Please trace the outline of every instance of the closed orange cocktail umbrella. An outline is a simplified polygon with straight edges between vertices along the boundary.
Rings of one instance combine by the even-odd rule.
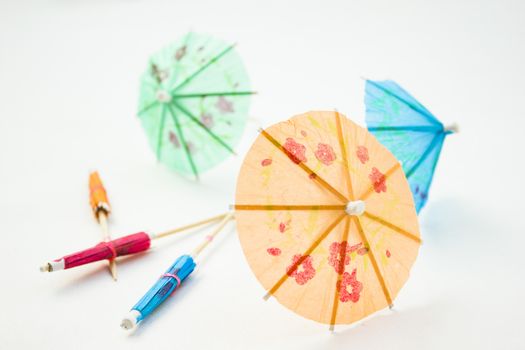
[[[111,241],[108,226],[108,217],[111,211],[105,187],[104,186],[97,171],[95,171],[90,173],[89,178],[89,200],[94,214],[101,227],[104,242],[108,242]],[[115,259],[109,259],[109,269],[112,276],[115,281],[117,280],[117,276],[116,263]]]
[[[246,257],[251,268],[268,293],[289,309],[307,318],[330,325],[352,323],[392,304],[399,291],[407,280],[421,244],[417,217],[410,189],[404,174],[397,159],[367,131],[336,112],[322,112],[314,111],[297,116],[263,130],[246,156],[238,178],[235,210],[239,237]]]

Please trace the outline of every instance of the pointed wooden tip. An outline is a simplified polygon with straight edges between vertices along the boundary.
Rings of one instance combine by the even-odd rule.
[[[269,291],[268,293],[267,293],[263,296],[263,300],[267,301],[272,295]]]
[[[332,333],[334,333],[335,329],[335,325],[333,324],[331,324],[329,328],[329,331]]]
[[[116,281],[117,281],[117,275],[116,262],[113,260],[109,262],[109,270],[113,280]]]
[[[459,125],[456,123],[452,123],[454,124],[448,125],[444,128],[445,132],[452,133],[459,133],[460,129],[459,130]]]

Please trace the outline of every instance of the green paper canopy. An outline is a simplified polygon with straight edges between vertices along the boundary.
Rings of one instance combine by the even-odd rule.
[[[198,174],[211,168],[229,156],[240,139],[246,122],[250,96],[248,77],[240,58],[234,50],[234,45],[230,45],[209,36],[190,32],[174,44],[159,51],[151,57],[147,71],[142,76],[138,114],[150,144],[158,160],[178,172],[187,175],[192,175],[198,178]]]

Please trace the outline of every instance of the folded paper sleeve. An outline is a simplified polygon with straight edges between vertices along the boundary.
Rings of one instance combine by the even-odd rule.
[[[156,282],[148,291],[132,308],[126,317],[122,322],[122,327],[126,329],[134,328],[136,324],[145,318],[154,310],[170,295],[176,290],[179,286],[193,271],[196,265],[192,257],[188,255],[183,255],[176,260]]]
[[[140,232],[106,242],[102,242],[92,247],[66,256],[51,263],[51,265],[60,267],[66,269],[107,259],[113,259],[119,256],[123,256],[138,253],[149,249],[151,244],[151,237],[146,233]]]

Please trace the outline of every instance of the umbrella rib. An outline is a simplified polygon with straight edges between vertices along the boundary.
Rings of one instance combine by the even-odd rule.
[[[138,112],[139,118],[141,114],[145,112],[159,103],[156,99],[155,101],[154,101],[148,105]]]
[[[436,160],[433,165],[432,167],[432,171],[430,173],[429,185],[426,189],[427,193],[428,191],[431,183],[435,172],[435,169],[437,165],[437,161],[439,158],[443,145],[444,142],[441,142],[439,146],[439,148],[437,152]],[[443,139],[442,141],[444,141],[444,136]]]
[[[160,160],[160,155],[163,131],[164,131],[165,124],[166,110],[166,106],[164,105],[162,105],[162,111],[161,120],[159,126],[158,138],[157,142],[156,151],[157,160]]]
[[[385,180],[390,176],[398,169],[401,167],[400,163],[398,162],[392,167],[384,174]],[[373,191],[374,186],[370,186],[368,189],[360,198],[362,200],[366,199]]]
[[[435,147],[437,143],[441,137],[439,137],[443,134],[439,133],[437,134],[436,134],[432,140],[432,141],[425,151],[418,160],[406,173],[406,177],[409,178],[419,166],[423,163],[430,153]]]
[[[236,154],[234,150],[217,135],[208,128],[194,116],[187,110],[175,101],[173,99],[172,104],[184,114],[193,122],[199,126],[202,129],[210,136],[222,146],[234,155]]]
[[[179,122],[179,120],[175,113],[170,105],[167,105],[172,118],[181,139],[181,143],[185,152],[193,173],[197,180],[199,178],[195,163],[188,148],[188,146],[185,140],[183,132]]]
[[[337,312],[339,303],[339,298],[340,288],[338,288],[341,282],[345,267],[345,258],[346,260],[348,241],[347,243],[348,238],[351,219],[348,215],[345,221],[345,226],[342,239],[342,243],[347,242],[346,244],[341,244],[340,249],[339,256],[341,260],[339,262],[338,271],[342,272],[338,274],[336,285],[334,299],[332,310],[330,325],[330,329],[333,330],[335,325]]]
[[[440,129],[435,127],[423,126],[380,126],[378,127],[368,127],[369,132],[370,131],[405,131],[424,132],[437,132],[442,130]]]
[[[240,204],[236,204],[234,207],[235,210],[246,210],[250,211],[265,210],[345,210],[346,205],[258,205]]]
[[[369,82],[377,88],[389,95],[397,99],[409,107],[409,108],[422,115],[430,122],[434,125],[437,125],[436,122],[440,124],[439,122],[434,119],[430,118],[425,111],[416,106],[397,95],[384,88],[375,82],[370,80],[367,81]]]
[[[327,228],[308,248],[301,256],[284,274],[274,285],[267,293],[263,299],[267,299],[276,292],[287,279],[289,275],[296,271],[297,269],[302,263],[317,247],[329,234],[342,220],[347,214],[343,212],[340,216],[335,219]]]
[[[221,52],[208,61],[208,62],[198,69],[182,82],[177,86],[174,88],[170,90],[175,91],[176,91],[180,89],[188,83],[203,71],[209,67],[212,64],[216,62],[235,47],[235,44],[229,46]]]
[[[157,101],[155,101],[150,104],[151,105],[146,106],[143,110],[139,111],[139,115],[140,114],[146,111],[157,103],[159,102]],[[188,32],[185,37],[183,46],[186,46],[192,34],[192,32]],[[176,69],[174,69],[173,75],[172,79],[175,80],[177,76],[178,70]],[[158,89],[161,87],[159,86],[149,86],[153,89]],[[176,68],[179,64],[177,61],[176,66]]]
[[[242,96],[256,94],[256,92],[252,91],[233,91],[231,92],[216,92],[202,93],[180,94],[176,94],[172,95],[172,97],[177,99],[190,98],[205,97],[220,96]]]
[[[393,302],[389,291],[387,287],[383,276],[380,270],[368,240],[363,230],[359,217],[356,218],[357,228],[360,236],[366,248],[368,248],[368,254],[374,270],[377,278],[381,286],[383,292],[385,296],[387,302],[389,306],[393,306]]]
[[[344,140],[340,115],[338,111],[335,111],[336,115],[336,123],[339,143],[341,150],[344,165],[343,170],[344,168],[344,176],[346,180],[347,184],[347,189],[350,201],[351,199],[352,201],[354,197],[349,167],[347,151]]]
[[[326,189],[337,197],[341,201],[344,203],[348,203],[348,199],[333,187],[326,181],[302,162],[297,163],[293,162],[297,165],[315,180]],[[287,156],[291,159],[293,158],[293,155],[280,144],[277,140],[272,137],[269,133],[262,129],[261,134],[277,148],[283,152]]]
[[[421,243],[421,239],[417,236],[393,224],[388,222],[381,218],[368,212],[369,211],[365,211],[363,214],[364,216],[381,224],[405,236],[406,237],[411,239],[417,242],[417,243]]]

